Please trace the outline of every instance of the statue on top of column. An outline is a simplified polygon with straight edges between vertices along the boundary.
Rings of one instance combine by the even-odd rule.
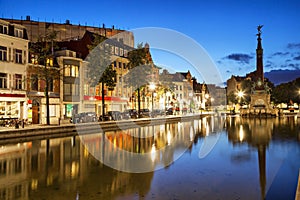
[[[257,35],[260,39],[261,32],[261,28],[264,26],[262,25],[258,25],[257,27],[258,33]]]

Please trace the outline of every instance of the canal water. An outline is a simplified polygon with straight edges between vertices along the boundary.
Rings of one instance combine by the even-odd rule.
[[[288,118],[260,119],[248,119],[236,117],[208,117],[200,120],[196,120],[107,132],[103,133],[87,134],[71,137],[65,137],[46,140],[36,140],[20,143],[4,145],[0,146],[0,199],[50,199],[73,200],[114,199],[236,199],[295,199],[295,195],[300,165],[300,119],[292,117]]]

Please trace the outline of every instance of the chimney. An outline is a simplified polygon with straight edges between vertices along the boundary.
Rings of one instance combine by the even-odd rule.
[[[65,23],[66,24],[70,25],[68,24],[70,24],[70,20],[67,19]]]
[[[26,21],[30,21],[31,20],[29,15],[26,16]]]

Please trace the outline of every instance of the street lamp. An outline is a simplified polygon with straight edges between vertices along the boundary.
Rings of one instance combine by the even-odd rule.
[[[156,87],[154,83],[150,83],[149,88],[152,93],[152,112],[153,110],[153,104],[154,106],[153,102],[154,96],[154,91]]]
[[[238,91],[237,95],[239,98],[239,103],[241,103],[241,99],[243,98],[244,94],[244,92],[242,91]]]

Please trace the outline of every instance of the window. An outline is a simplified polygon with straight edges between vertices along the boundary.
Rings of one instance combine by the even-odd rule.
[[[89,93],[89,85],[88,84],[84,84],[84,95],[88,95]]]
[[[7,47],[0,46],[0,61],[7,61]]]
[[[38,77],[35,73],[34,75],[31,75],[31,90],[33,90],[37,91],[38,89]]]
[[[120,48],[120,56],[123,56],[124,54],[124,52],[122,48]]]
[[[126,63],[123,63],[123,69],[126,69]]]
[[[70,76],[71,74],[70,69],[70,65],[65,65],[64,72],[64,76]]]
[[[65,65],[64,72],[64,76],[69,77],[79,77],[79,67],[75,65]]]
[[[71,70],[72,68],[71,72],[71,76],[74,77],[78,77],[78,68],[80,67],[73,65],[72,66]]]
[[[117,47],[115,47],[115,55],[119,55],[119,48]]]
[[[77,84],[72,84],[72,95],[78,96],[79,94],[79,85]]]
[[[0,88],[7,88],[7,74],[5,73],[0,73]]]
[[[8,26],[6,25],[0,25],[0,33],[4,34],[8,34]]]
[[[21,29],[15,28],[15,37],[18,37],[23,38],[23,30]]]
[[[128,51],[126,50],[124,50],[124,57],[128,57]]]
[[[123,63],[119,62],[119,68],[122,68],[122,64]]]
[[[114,68],[117,68],[117,63],[118,62],[114,61]]]
[[[33,54],[31,54],[31,63],[34,64],[38,64],[38,56]]]
[[[22,50],[16,49],[15,54],[15,61],[16,63],[20,63],[21,65],[22,61]]]
[[[15,74],[15,89],[22,89],[22,75],[20,74]]]
[[[65,83],[64,86],[64,95],[69,96],[69,95],[73,95],[78,96],[79,94],[79,85],[77,84],[69,84]]]
[[[65,82],[64,87],[64,95],[71,95],[71,84],[66,84]]]

